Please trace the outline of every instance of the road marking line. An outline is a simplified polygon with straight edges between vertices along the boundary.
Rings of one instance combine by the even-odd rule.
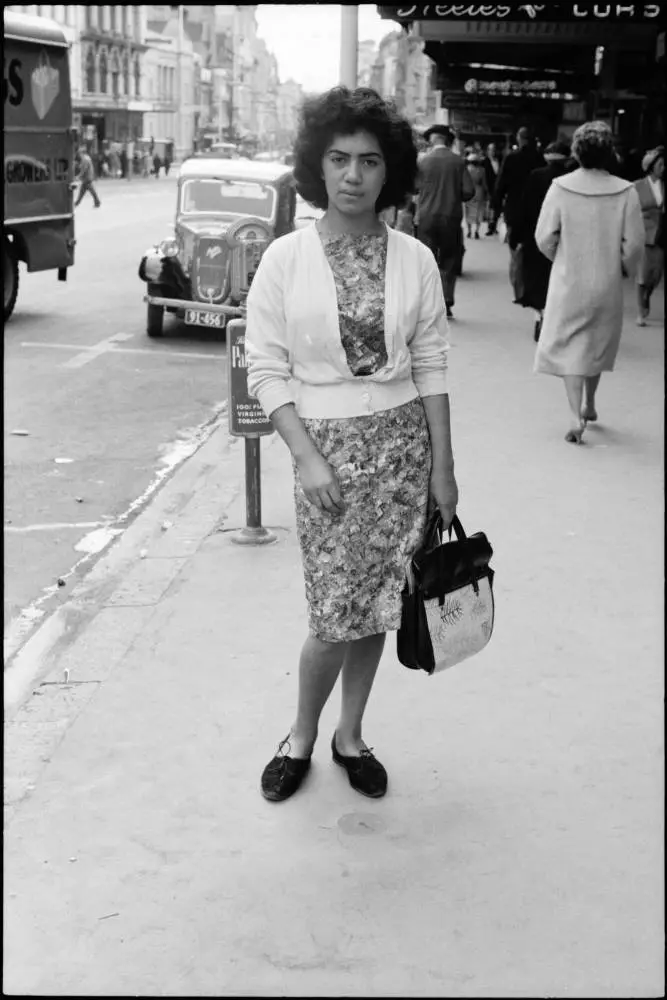
[[[94,360],[102,354],[115,350],[117,343],[131,339],[133,335],[125,333],[118,333],[95,344],[85,348],[73,358],[61,365],[62,368],[76,369],[80,368]]]
[[[105,353],[136,355],[164,356],[170,358],[188,358],[208,360],[224,357],[224,353],[206,354],[199,352],[181,352],[158,348],[152,349],[114,347],[109,349],[97,351],[91,359]],[[21,342],[21,346],[39,348],[45,348],[61,350],[73,350],[81,352],[81,345],[43,342],[29,342]],[[71,362],[74,358],[60,367],[72,367]],[[95,346],[86,350],[90,352],[95,351]]]
[[[37,531],[90,528],[106,527],[109,522],[88,522],[64,523],[49,523],[35,524],[22,527],[7,525],[3,526],[6,533],[25,533]]]

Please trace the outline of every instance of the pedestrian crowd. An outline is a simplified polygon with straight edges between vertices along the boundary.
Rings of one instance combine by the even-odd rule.
[[[448,391],[448,321],[454,318],[456,280],[462,269],[464,234],[475,240],[501,231],[508,245],[514,301],[537,311],[535,370],[563,379],[570,417],[566,441],[580,443],[587,423],[597,419],[596,394],[601,375],[613,369],[621,335],[624,278],[638,274],[640,320],[646,322],[652,292],[662,273],[664,219],[663,148],[645,154],[641,181],[624,177],[608,125],[589,121],[574,132],[571,147],[558,138],[541,151],[528,128],[518,130],[516,147],[501,158],[495,145],[454,150],[458,137],[445,125],[431,126],[420,141],[408,121],[371,89],[339,87],[304,102],[294,153],[294,176],[298,194],[325,214],[310,225],[273,241],[262,256],[248,296],[246,337],[248,388],[292,453],[298,539],[301,547],[309,630],[300,658],[295,713],[291,726],[261,775],[261,793],[270,801],[284,801],[298,790],[309,772],[322,711],[340,674],[342,707],[329,749],[356,791],[374,798],[386,794],[388,773],[362,736],[363,718],[387,634],[399,628],[407,569],[423,540],[431,512],[438,510],[445,526],[452,524],[458,502]]]
[[[96,178],[126,179],[131,176],[159,178],[161,169],[168,177],[173,161],[173,141],[162,143],[159,151],[155,140],[151,139],[140,144],[133,142],[114,142],[107,140],[102,142],[99,152],[91,150],[86,144],[81,144],[75,156],[76,179],[81,183],[75,206],[79,204],[86,193],[91,193],[95,206],[99,208],[100,200],[95,188],[94,182]]]

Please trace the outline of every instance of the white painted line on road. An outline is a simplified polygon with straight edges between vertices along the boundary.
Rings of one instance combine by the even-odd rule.
[[[149,349],[112,347],[108,350],[96,352],[94,358],[104,353],[144,355],[149,355],[153,357],[162,356],[169,358],[187,358],[205,360],[209,361],[218,357],[223,357],[223,354],[206,354],[199,352],[187,352],[171,351],[166,348]],[[67,344],[59,344],[47,342],[21,342],[21,346],[39,348],[81,351],[81,345]],[[72,367],[71,363],[66,363],[60,367]],[[91,352],[94,348],[87,349]],[[89,360],[93,360],[92,356]]]
[[[109,352],[115,349],[118,342],[126,341],[132,339],[133,334],[123,333],[118,333],[86,348],[61,366],[64,368],[77,369],[82,367],[101,355]]]
[[[83,522],[69,523],[65,522],[57,523],[40,523],[21,527],[4,525],[4,530],[8,533],[24,533],[54,530],[92,528],[97,528],[104,527],[109,523],[105,521],[99,521],[95,522]]]

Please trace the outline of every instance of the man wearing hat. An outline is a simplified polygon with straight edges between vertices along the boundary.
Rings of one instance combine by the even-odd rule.
[[[650,310],[650,300],[652,292],[660,282],[664,268],[664,147],[658,147],[647,152],[642,160],[642,170],[646,176],[634,183],[640,200],[645,230],[645,241],[643,258],[637,273],[638,301],[639,310],[637,322],[638,326],[646,326]]]
[[[537,146],[533,132],[528,126],[520,127],[517,133],[517,148],[508,153],[504,159],[497,180],[494,192],[492,206],[496,219],[502,213],[507,229],[507,240],[510,250],[510,266],[509,270],[510,282],[515,292],[515,301],[519,300],[516,270],[517,266],[516,255],[517,239],[515,231],[517,219],[521,212],[526,182],[532,170],[544,166],[545,161]]]
[[[463,219],[463,203],[474,196],[474,186],[464,160],[452,151],[452,147],[455,140],[455,133],[445,125],[434,125],[425,131],[424,137],[430,144],[430,150],[422,156],[419,161],[418,232],[419,239],[432,250],[440,270],[448,318],[452,318],[453,312],[456,278],[459,271],[463,249],[462,223]]]
[[[517,283],[517,303],[535,310],[534,340],[538,342],[547,295],[552,262],[541,253],[535,241],[534,234],[542,205],[553,180],[567,172],[570,155],[570,146],[560,140],[548,145],[544,153],[546,165],[531,171],[525,184],[523,199],[516,213],[513,233],[517,243],[517,268],[520,272]]]

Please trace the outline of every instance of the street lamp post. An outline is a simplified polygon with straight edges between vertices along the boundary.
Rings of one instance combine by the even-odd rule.
[[[183,31],[183,5],[178,5],[177,9],[178,17],[177,50],[177,64],[176,68],[177,84],[176,132],[177,155],[181,160],[183,153],[183,139],[182,116],[181,110],[183,102],[182,71]]]
[[[341,12],[340,75],[340,84],[354,90],[357,85],[358,61],[358,7],[354,5],[341,5]]]

